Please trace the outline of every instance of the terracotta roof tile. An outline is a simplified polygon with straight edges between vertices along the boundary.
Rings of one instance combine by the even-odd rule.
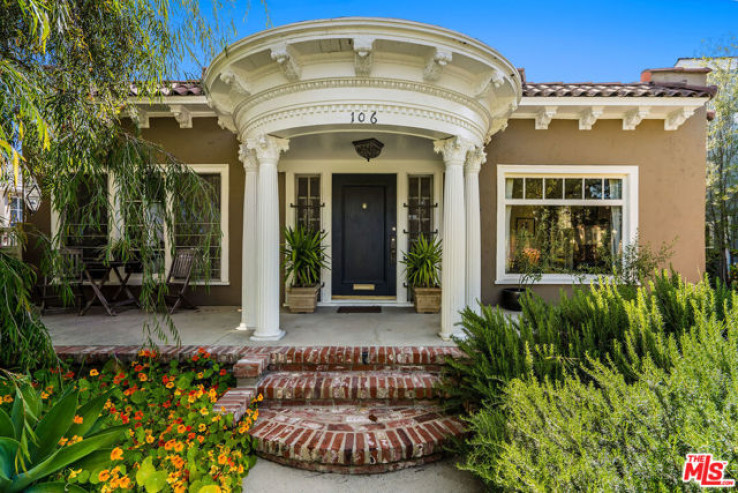
[[[705,87],[701,86],[690,86],[679,83],[660,83],[646,82],[624,83],[595,83],[591,82],[575,83],[554,82],[550,83],[536,83],[526,82],[523,86],[523,95],[527,97],[711,97],[715,92],[714,86]]]
[[[645,82],[623,83],[596,83],[592,82],[574,83],[554,82],[546,83],[524,82],[523,87],[523,96],[528,97],[712,97],[715,93],[715,86],[690,86],[680,83],[661,83]],[[200,81],[169,81],[160,91],[160,96],[200,96],[205,94]],[[131,96],[137,96],[138,91],[131,85]]]

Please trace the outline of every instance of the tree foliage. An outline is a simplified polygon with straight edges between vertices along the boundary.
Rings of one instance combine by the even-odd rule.
[[[40,184],[45,200],[51,200],[53,211],[59,218],[58,234],[45,242],[52,257],[60,245],[104,225],[112,235],[120,237],[124,257],[142,261],[142,307],[152,312],[163,303],[165,270],[159,241],[167,235],[173,251],[176,217],[187,218],[187,208],[197,211],[205,224],[219,224],[211,188],[170,153],[143,138],[137,126],[126,118],[136,113],[130,97],[156,104],[166,80],[190,75],[185,70],[199,69],[224,47],[234,32],[233,25],[220,19],[225,7],[236,13],[239,6],[229,0],[213,2],[213,12],[202,11],[198,0],[0,0],[0,165],[9,181],[34,181]],[[153,318],[144,328],[148,340],[167,338],[167,331],[178,340],[176,330],[168,317]],[[205,267],[220,230],[201,231],[200,245]],[[113,189],[121,207],[117,217],[108,210]],[[152,211],[164,219],[152,222]],[[103,259],[110,257],[109,249],[100,253]]]
[[[709,105],[715,114],[709,125],[707,183],[707,223],[710,229],[708,233],[708,268],[710,272],[728,282],[731,251],[738,248],[738,40],[734,40],[713,51],[713,55],[704,58],[702,63],[713,70],[709,76],[710,82],[718,86],[718,92]]]

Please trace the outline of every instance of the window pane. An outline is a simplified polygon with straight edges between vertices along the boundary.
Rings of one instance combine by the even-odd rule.
[[[418,239],[421,234],[427,238],[431,237],[433,233],[432,216],[433,201],[432,192],[432,176],[413,176],[409,177],[408,204],[407,202],[408,225],[408,240],[411,246]]]
[[[525,178],[525,199],[543,199],[543,178]]]
[[[603,199],[602,188],[602,179],[597,178],[595,179],[585,179],[585,199]]]
[[[221,206],[221,175],[217,173],[198,174],[198,175],[209,184],[212,195],[213,211],[203,211],[197,210],[182,201],[176,201],[175,229],[174,240],[176,248],[201,247],[206,240],[210,241],[209,256],[210,279],[217,280],[222,279],[221,266],[221,250],[220,246],[221,240],[220,220]],[[203,278],[203,272],[193,274],[194,279]]]
[[[557,178],[547,178],[545,181],[546,190],[545,199],[563,199],[563,179]]]
[[[523,178],[506,178],[506,198],[511,199],[523,199]]]
[[[578,178],[574,179],[565,179],[565,198],[570,199],[582,199],[582,179]]]
[[[320,222],[321,201],[320,188],[320,176],[302,176],[296,178],[297,201],[296,202],[296,227],[302,227],[309,231],[317,231],[321,229]]]
[[[67,211],[67,229],[64,233],[65,245],[71,247],[82,248],[83,261],[94,261],[101,260],[108,242],[108,215],[109,205],[107,193],[99,194],[96,190],[107,190],[107,174],[80,177],[77,187],[76,200],[78,206]]]
[[[506,273],[520,273],[526,262],[542,263],[544,273],[587,273],[608,271],[612,261],[622,250],[622,208],[606,206],[507,206]]]
[[[604,199],[610,199],[617,200],[622,199],[622,179],[604,179]]]

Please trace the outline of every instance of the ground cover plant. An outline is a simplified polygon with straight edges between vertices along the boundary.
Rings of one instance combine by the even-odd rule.
[[[718,323],[733,313],[734,297],[722,284],[712,288],[706,281],[696,284],[685,283],[678,275],[662,273],[644,286],[622,290],[614,282],[604,280],[588,289],[577,289],[571,296],[563,295],[557,304],[548,303],[532,295],[523,298],[523,311],[517,321],[490,307],[482,307],[480,315],[468,309],[463,313],[462,329],[467,337],[456,341],[470,359],[449,362],[451,369],[446,378],[445,389],[449,396],[448,406],[464,408],[469,414],[470,437],[466,444],[466,459],[462,467],[472,471],[492,486],[507,488],[527,488],[521,484],[514,486],[503,480],[498,468],[504,465],[502,457],[518,423],[512,411],[524,405],[517,398],[523,394],[510,391],[513,382],[548,382],[564,385],[579,378],[584,386],[597,385],[598,381],[590,372],[591,364],[604,364],[629,386],[639,382],[648,368],[669,373],[676,363],[680,338],[705,317],[713,316]],[[564,446],[548,459],[568,460]],[[638,450],[629,450],[622,453],[637,454]],[[554,448],[537,452],[553,453]],[[591,456],[593,467],[599,462]],[[537,435],[530,439],[544,439]]]
[[[248,430],[257,418],[256,399],[239,423],[234,423],[232,414],[221,415],[215,407],[217,400],[234,383],[233,377],[201,348],[196,355],[186,362],[162,362],[154,352],[142,351],[138,360],[127,364],[112,360],[101,366],[82,366],[35,371],[30,379],[7,378],[0,380],[0,490],[42,492],[71,491],[144,491],[148,493],[163,491],[206,493],[241,491],[242,480],[256,460]]]

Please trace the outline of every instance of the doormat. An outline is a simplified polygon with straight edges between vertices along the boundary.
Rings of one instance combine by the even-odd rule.
[[[381,313],[382,310],[380,306],[342,306],[338,308],[337,313]]]

